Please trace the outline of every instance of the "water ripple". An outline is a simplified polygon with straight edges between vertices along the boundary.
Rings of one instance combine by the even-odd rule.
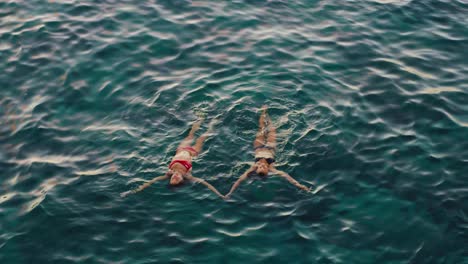
[[[345,263],[466,263],[466,237],[468,216],[466,183],[468,110],[467,63],[463,52],[467,49],[466,1],[411,1],[407,0],[339,1],[183,1],[13,1],[0,3],[0,172],[0,263],[62,262],[123,263],[181,262],[186,263],[252,262]],[[223,201],[197,183],[171,189],[166,182],[157,183],[138,194],[122,198],[118,195],[164,172],[178,145],[199,115],[207,118],[197,136],[207,130],[212,119],[214,128],[193,168],[193,175],[206,179],[224,194],[253,161],[252,142],[256,135],[259,107],[269,104],[269,112],[278,130],[277,167],[313,189],[311,193],[300,192],[281,177],[255,178],[244,182],[229,201]]]

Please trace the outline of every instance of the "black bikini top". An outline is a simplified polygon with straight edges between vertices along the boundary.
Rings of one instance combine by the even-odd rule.
[[[257,157],[256,159],[255,157],[255,162],[257,162],[261,160],[261,159],[265,159],[268,164],[271,164],[275,162],[275,159],[273,158],[267,158],[261,157]]]

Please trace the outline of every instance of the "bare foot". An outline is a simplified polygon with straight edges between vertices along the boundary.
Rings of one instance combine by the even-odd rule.
[[[261,109],[263,114],[265,114],[267,110],[268,106],[267,105],[263,105]]]
[[[217,124],[219,121],[216,119],[214,119],[209,123],[208,128],[206,132],[208,134],[213,134],[214,132],[214,128]]]

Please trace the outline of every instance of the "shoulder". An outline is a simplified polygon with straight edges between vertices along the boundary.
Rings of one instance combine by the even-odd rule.
[[[272,165],[270,165],[269,171],[274,174],[280,174],[283,172],[278,170]]]
[[[188,180],[193,180],[196,178],[190,173],[192,172],[188,172],[184,174],[183,177]]]

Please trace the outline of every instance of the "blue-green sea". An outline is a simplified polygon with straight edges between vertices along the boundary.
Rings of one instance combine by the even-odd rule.
[[[468,264],[468,0],[232,0],[1,0],[0,5],[0,264],[57,263],[338,263],[439,263]],[[119,195],[165,172],[177,148],[197,119],[206,118],[196,136],[214,127],[193,167],[193,175],[205,179],[225,194],[254,160],[253,145],[261,107],[265,104],[277,131],[276,166],[313,190],[309,193],[301,191],[279,176],[253,177],[242,184],[228,201],[219,198],[202,185],[188,183],[176,189],[161,181],[136,194],[125,197]]]

